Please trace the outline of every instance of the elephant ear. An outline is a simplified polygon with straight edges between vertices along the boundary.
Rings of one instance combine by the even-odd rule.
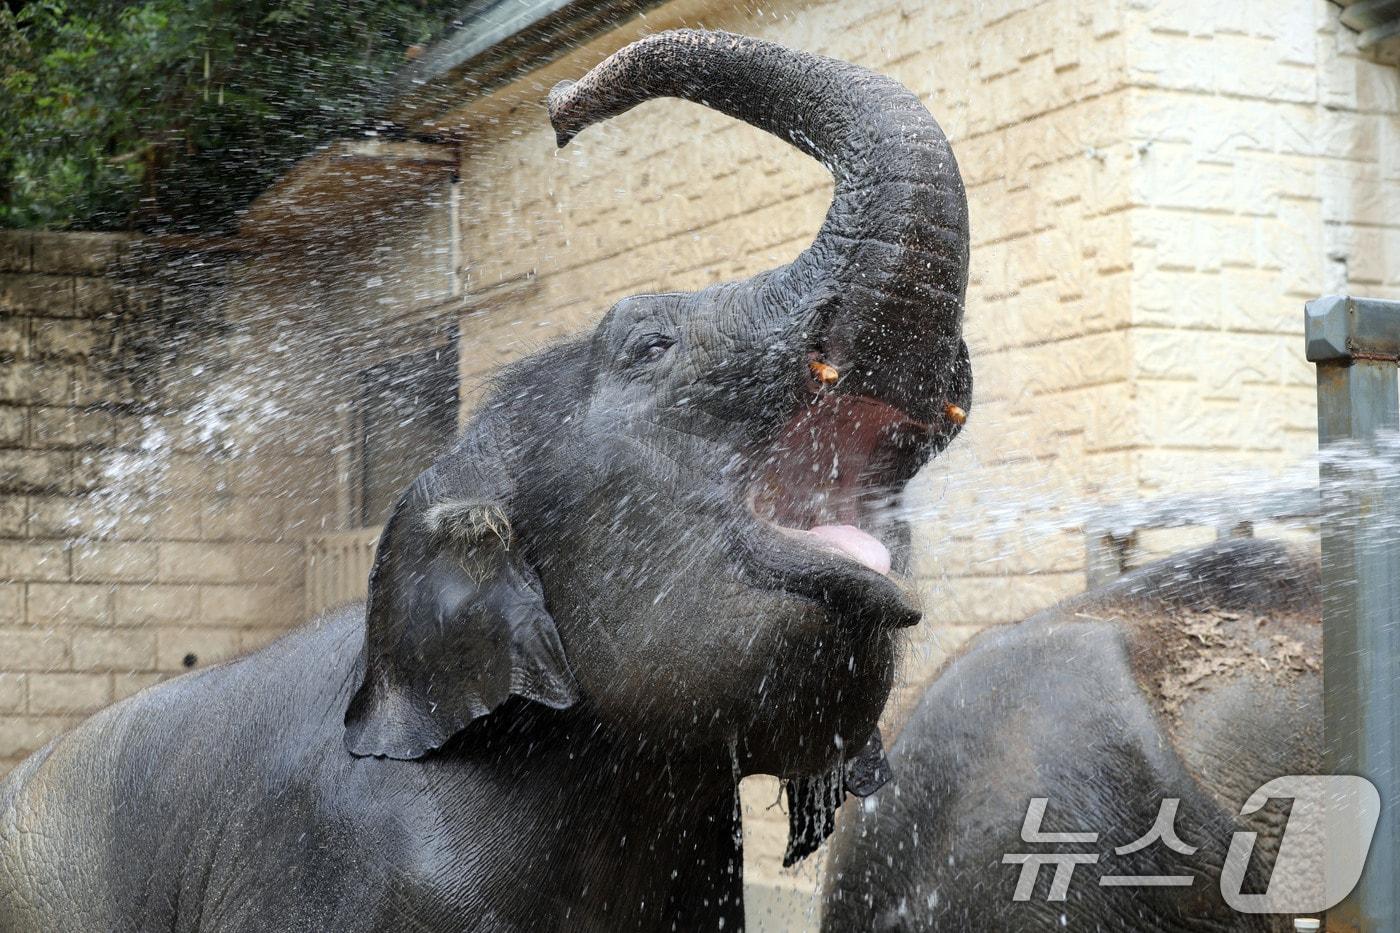
[[[884,752],[881,735],[877,727],[856,756],[845,761],[832,772],[786,781],[789,817],[789,839],[783,862],[783,867],[790,867],[815,851],[834,832],[836,812],[848,793],[863,798],[872,795],[892,778],[892,770]]]
[[[410,759],[422,757],[514,695],[558,709],[569,707],[579,698],[555,624],[546,609],[540,580],[524,559],[512,530],[500,484],[484,482],[478,472],[444,465],[463,455],[460,449],[422,475],[399,500],[379,540],[369,583],[365,640],[360,663],[363,679],[345,715],[347,749],[354,755]]]

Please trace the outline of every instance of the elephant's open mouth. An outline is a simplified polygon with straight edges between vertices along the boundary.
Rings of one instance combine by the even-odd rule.
[[[785,577],[785,588],[827,601],[843,592],[852,597],[865,590],[878,602],[909,603],[908,594],[890,575],[895,561],[891,554],[897,521],[892,512],[905,481],[921,466],[931,435],[930,427],[889,404],[874,398],[821,390],[795,412],[770,446],[755,459],[755,469],[748,488],[748,504],[760,522],[778,532],[793,572]],[[804,585],[797,577],[803,554],[824,565]],[[906,606],[906,623],[918,619],[917,610]],[[833,577],[847,577],[843,586],[833,586]],[[838,561],[821,560],[834,554]]]

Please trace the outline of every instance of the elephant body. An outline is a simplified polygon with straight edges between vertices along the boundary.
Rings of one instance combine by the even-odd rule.
[[[715,761],[705,775],[694,762],[649,762],[617,750],[578,717],[564,723],[515,713],[475,724],[438,755],[419,761],[350,756],[344,749],[342,713],[354,688],[364,630],[363,607],[352,607],[314,622],[254,655],[149,689],[100,713],[25,762],[0,790],[0,930],[144,933],[148,931],[481,931],[685,929],[726,916],[731,930],[741,928],[739,850],[730,765]],[[684,795],[666,793],[667,773],[687,775]]]
[[[1317,773],[1321,765],[1321,635],[1317,564],[1274,543],[1243,539],[1183,553],[1053,607],[1021,623],[984,632],[946,664],[922,698],[890,753],[895,778],[859,808],[845,808],[826,877],[824,930],[997,931],[1291,931],[1292,918],[1236,913],[1222,899],[1220,875],[1233,832],[1258,832],[1245,890],[1263,890],[1287,817],[1287,807],[1274,802],[1245,818],[1238,815],[1252,792],[1277,776]],[[1052,865],[1043,867],[1029,900],[1013,900],[1022,865],[1003,861],[1008,853],[1098,853],[1097,863],[1075,865],[1063,900],[1048,899]],[[1099,832],[1094,843],[1027,843],[1021,834],[1031,798],[1047,798],[1042,832]],[[1153,827],[1165,797],[1179,800],[1174,826],[1189,855],[1159,842],[1119,855]],[[1107,875],[1191,877],[1190,886],[1102,886],[1099,879]]]
[[[523,931],[738,930],[743,922],[737,783],[747,773],[781,777],[790,803],[789,863],[816,849],[847,791],[868,795],[887,776],[876,726],[895,672],[901,629],[922,615],[908,580],[909,530],[898,507],[908,480],[957,435],[971,405],[971,363],[961,335],[968,257],[966,193],[946,137],[916,96],[892,80],[852,65],[740,36],[684,30],[648,36],[549,94],[548,112],[561,146],[594,123],[665,95],[698,102],[771,132],[829,166],[834,199],[815,241],[788,266],[688,293],[637,294],[613,304],[593,330],[506,367],[462,434],[400,495],[377,543],[365,607],[322,618],[247,659],[168,683],[114,706],[37,754],[0,785],[0,928],[6,933],[303,930]]]

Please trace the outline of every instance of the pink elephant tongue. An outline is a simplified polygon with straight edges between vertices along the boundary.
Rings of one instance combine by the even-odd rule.
[[[854,526],[853,525],[818,525],[806,531],[827,548],[841,553],[882,575],[888,575],[891,565],[891,559],[887,548],[874,537]]]

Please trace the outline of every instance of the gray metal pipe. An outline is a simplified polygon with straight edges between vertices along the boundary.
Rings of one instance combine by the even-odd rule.
[[[1400,464],[1385,462],[1397,456],[1394,443],[1382,443],[1382,436],[1400,431],[1400,400],[1397,396],[1397,363],[1400,359],[1400,302],[1331,296],[1308,302],[1305,313],[1307,358],[1317,366],[1318,431],[1321,457],[1325,761],[1329,774],[1359,774],[1374,783],[1381,797],[1380,817],[1360,882],[1346,899],[1326,913],[1326,930],[1389,933],[1400,929],[1397,892],[1400,882],[1400,740],[1400,479]]]

